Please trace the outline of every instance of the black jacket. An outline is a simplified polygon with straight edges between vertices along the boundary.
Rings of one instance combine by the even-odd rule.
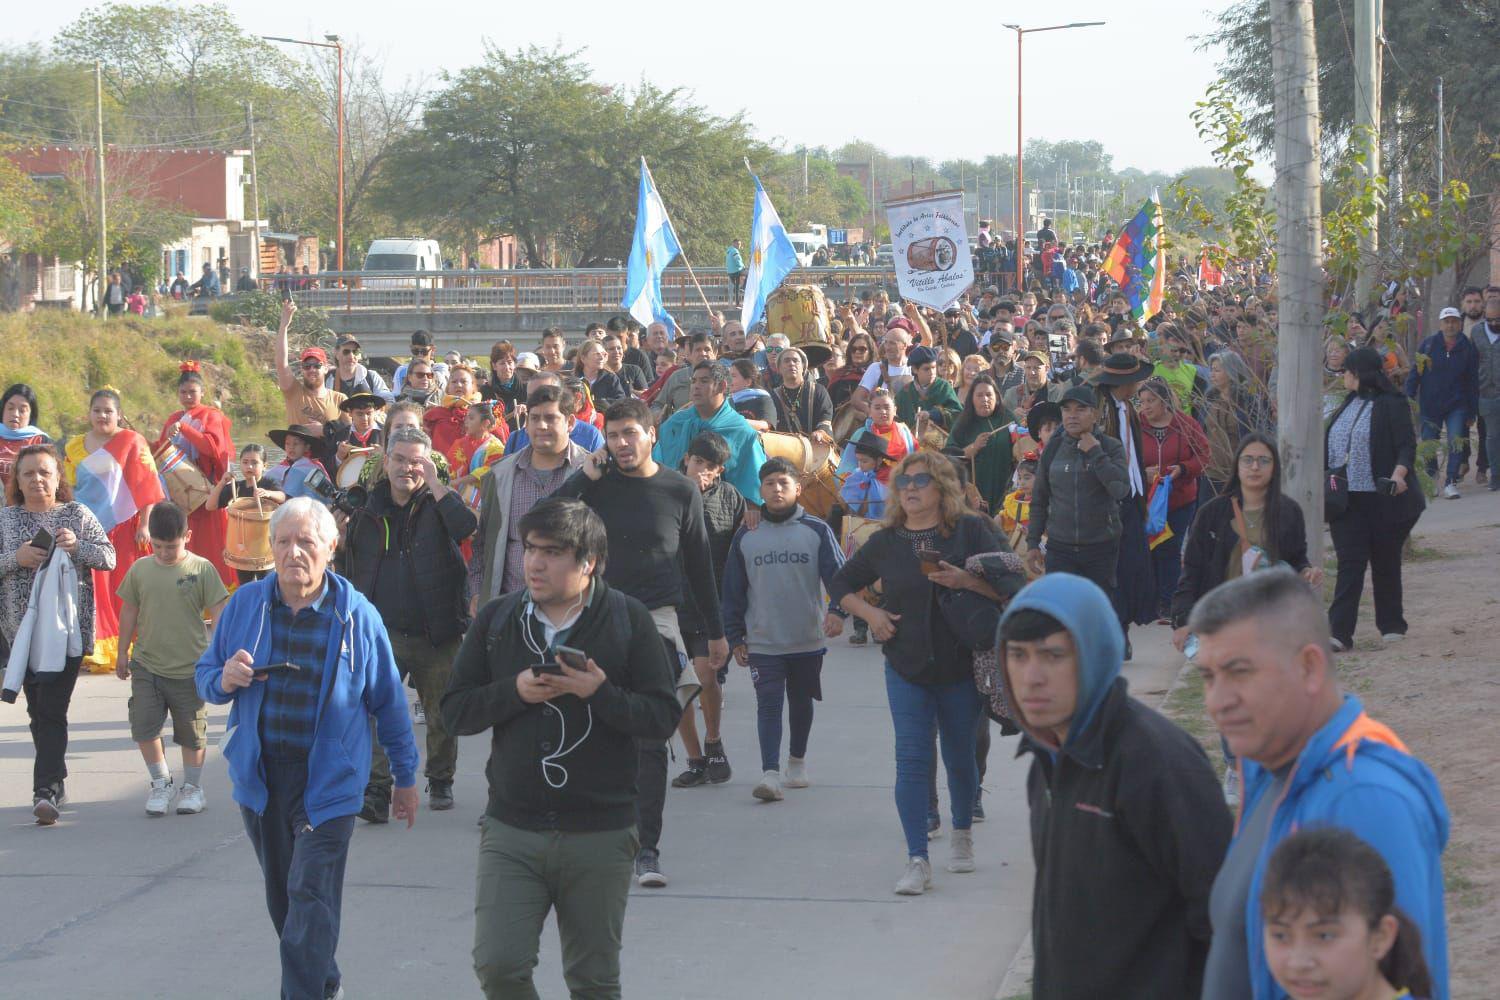
[[[776,429],[784,433],[796,433],[810,435],[819,428],[830,433],[834,414],[834,406],[828,391],[823,385],[813,382],[805,382],[799,391],[788,390],[784,385],[770,391],[776,414]],[[793,421],[793,410],[799,424]]]
[[[1398,497],[1378,493],[1377,523],[1383,526],[1392,526],[1415,520],[1425,507],[1425,499],[1415,472],[1416,439],[1409,400],[1400,392],[1389,392],[1367,397],[1371,403],[1370,426],[1370,461],[1372,476],[1376,479],[1389,477],[1396,466],[1401,465],[1408,470],[1408,489]],[[1358,393],[1350,393],[1325,426],[1325,468],[1328,456],[1328,442],[1331,428],[1345,410],[1360,397]]]
[[[722,478],[701,495],[717,594],[722,598],[725,566],[735,534],[743,521],[747,507],[744,497],[734,486]],[[679,624],[684,632],[702,632],[706,629],[693,597],[692,590],[688,588],[684,592],[685,601],[679,608]]]
[[[463,737],[492,729],[491,753],[486,770],[490,790],[487,814],[504,823],[527,830],[591,831],[624,829],[635,823],[636,739],[664,741],[675,731],[680,711],[664,646],[645,605],[596,579],[591,600],[575,624],[561,635],[562,644],[585,651],[608,677],[587,702],[568,694],[543,704],[527,704],[517,694],[516,676],[542,659],[533,649],[542,648],[542,631],[534,616],[526,612],[525,591],[499,597],[481,608],[459,651],[449,687],[440,705],[448,730]]]
[[[1085,731],[1055,754],[1025,736],[1018,751],[1035,754],[1027,783],[1036,874],[1033,893],[1034,969],[1032,996],[1037,1000],[1083,1000],[1087,998],[1198,998],[1211,934],[1207,899],[1231,838],[1231,820],[1216,777],[1202,748],[1179,727],[1129,696],[1125,681],[1117,677]]]
[[[1226,493],[1201,506],[1195,515],[1182,549],[1182,568],[1173,598],[1171,616],[1175,628],[1185,625],[1193,607],[1198,600],[1225,580],[1231,552],[1237,551],[1240,539],[1234,524],[1231,496]],[[1273,544],[1266,547],[1272,559],[1286,563],[1299,572],[1308,567],[1305,521],[1301,508],[1293,499],[1282,495],[1276,513],[1276,538]]]
[[[345,560],[346,575],[361,593],[374,602],[377,591],[377,579],[386,547],[398,538],[405,549],[405,564],[413,574],[412,591],[422,599],[422,620],[426,637],[436,646],[462,634],[468,623],[467,572],[459,544],[475,532],[478,523],[475,513],[451,490],[437,501],[425,486],[403,507],[395,506],[389,480],[383,480],[372,488],[366,505],[355,513],[348,525]],[[406,519],[404,526],[392,523],[398,516]]]

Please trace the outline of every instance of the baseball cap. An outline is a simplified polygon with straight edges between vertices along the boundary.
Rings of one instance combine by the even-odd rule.
[[[540,371],[541,365],[538,356],[534,353],[530,352],[522,352],[516,356],[516,368],[519,370],[528,370],[533,372]]]
[[[336,341],[336,350],[340,350],[345,347],[352,345],[357,348],[362,346],[354,335],[345,334],[339,336]]]
[[[327,357],[326,353],[322,348],[316,347],[309,347],[304,349],[299,357],[301,361],[315,360],[321,364],[327,364]]]
[[[1092,408],[1098,406],[1098,396],[1096,390],[1086,385],[1079,385],[1071,387],[1064,393],[1060,401],[1060,406],[1070,402],[1078,403]]]
[[[1450,306],[1442,309],[1439,315],[1439,319],[1456,318],[1462,318],[1461,312],[1456,308]]]

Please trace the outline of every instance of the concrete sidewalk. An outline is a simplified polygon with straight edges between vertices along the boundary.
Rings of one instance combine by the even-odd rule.
[[[979,872],[961,877],[946,873],[947,837],[933,843],[935,888],[923,898],[901,898],[891,892],[905,859],[892,793],[892,736],[878,648],[854,649],[842,637],[832,643],[809,754],[811,789],[789,791],[783,804],[759,804],[749,794],[758,776],[753,695],[745,670],[732,668],[724,738],[736,775],[728,785],[670,791],[662,849],[668,889],[631,892],[623,962],[625,995],[654,998],[952,998],[992,998],[1029,927],[1031,873],[1023,784],[1027,761],[1013,761],[1016,740],[995,738],[986,784],[989,821],[975,829]],[[211,751],[204,779],[210,805],[204,815],[146,818],[146,776],[125,724],[128,685],[110,676],[85,676],[73,699],[67,806],[57,827],[37,828],[30,815],[31,745],[22,703],[0,708],[0,882],[11,921],[0,955],[4,994],[115,997],[274,997],[279,975],[275,938],[263,904],[260,874],[231,798],[221,757]],[[488,741],[481,737],[462,741],[454,812],[420,812],[415,829],[359,825],[348,868],[339,959],[351,999],[478,996],[470,962],[474,871]],[[1162,627],[1134,630],[1137,661],[1126,670],[1137,695],[1164,692],[1179,663]],[[564,996],[555,930],[549,922],[537,972],[538,990],[545,997]],[[226,712],[214,710],[210,738],[221,737]],[[181,761],[169,747],[174,775]]]

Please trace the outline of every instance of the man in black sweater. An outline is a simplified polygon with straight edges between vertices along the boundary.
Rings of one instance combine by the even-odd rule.
[[[679,692],[687,701],[698,688],[695,673],[684,670],[686,653],[676,611],[684,602],[684,581],[692,594],[707,637],[708,660],[715,669],[727,661],[728,652],[699,488],[680,473],[661,466],[652,457],[656,431],[649,407],[639,400],[627,399],[614,402],[605,413],[606,447],[592,454],[555,494],[580,499],[603,519],[610,541],[610,558],[604,573],[608,583],[645,604],[679,672]],[[667,748],[665,738],[639,740],[637,818],[641,845],[635,866],[637,881],[642,887],[664,887],[668,882],[660,870],[659,845],[667,782]]]
[[[450,688],[441,700],[442,716],[450,729],[463,736],[493,730],[487,773],[490,792],[480,847],[473,957],[475,972],[487,997],[537,996],[532,980],[542,926],[554,906],[564,947],[564,976],[572,996],[620,996],[618,952],[636,848],[634,741],[668,739],[679,715],[670,666],[646,607],[601,580],[607,545],[604,523],[580,501],[548,498],[521,517],[518,529],[525,548],[525,589],[496,598],[481,608],[459,651]]]

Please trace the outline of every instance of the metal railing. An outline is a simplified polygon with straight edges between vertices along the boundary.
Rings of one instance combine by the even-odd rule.
[[[346,311],[361,310],[402,311],[588,310],[606,312],[618,309],[626,288],[626,272],[622,269],[583,269],[529,270],[447,270],[439,271],[325,272],[308,275],[266,275],[260,280],[264,290],[277,290],[283,281],[290,284],[300,306]],[[794,268],[786,282],[819,285],[833,303],[855,298],[865,289],[884,288],[896,297],[896,279],[893,269],[864,267]],[[702,302],[686,269],[670,268],[662,276],[663,299],[669,309],[701,309]],[[733,299],[728,278],[722,271],[699,271],[696,275],[706,297],[715,308],[730,309]],[[1005,290],[1013,276],[1001,274],[997,283]]]

